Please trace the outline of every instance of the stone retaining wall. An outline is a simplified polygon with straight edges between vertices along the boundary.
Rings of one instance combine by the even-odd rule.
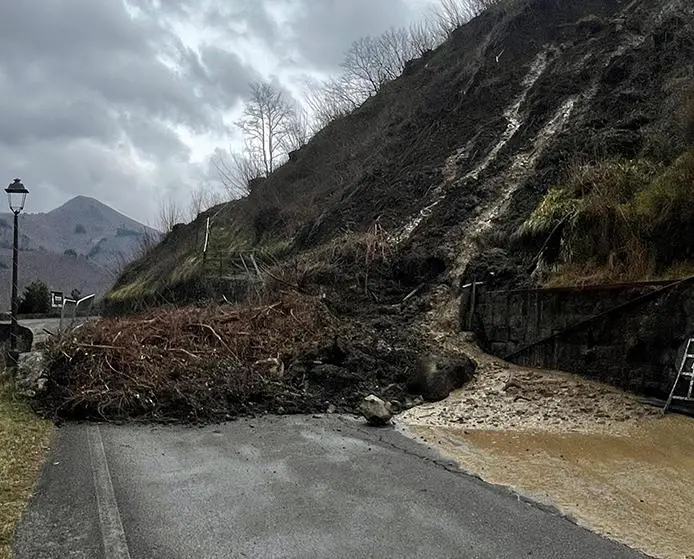
[[[694,282],[686,280],[682,282],[660,282],[584,288],[572,288],[508,291],[486,291],[482,285],[477,288],[472,327],[484,348],[491,353],[522,365],[567,370],[642,394],[662,397],[667,394],[674,379],[674,371],[687,338],[694,335]],[[468,290],[461,307],[461,323],[467,327],[469,323],[472,291]]]

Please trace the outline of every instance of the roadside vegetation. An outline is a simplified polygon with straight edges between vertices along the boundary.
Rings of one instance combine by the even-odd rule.
[[[516,238],[542,244],[538,269],[542,271],[537,279],[546,286],[579,285],[664,279],[678,279],[694,275],[694,250],[690,241],[694,232],[694,146],[694,87],[690,87],[676,116],[679,127],[679,142],[673,146],[671,141],[661,142],[661,135],[652,135],[649,149],[658,141],[660,154],[645,152],[633,159],[616,158],[574,165],[567,170],[565,180],[550,190],[542,201],[516,232]]]
[[[53,431],[52,425],[34,414],[24,400],[16,395],[11,384],[0,379],[0,559],[9,559],[11,555],[11,545],[15,524],[19,519],[28,499],[45,456]]]

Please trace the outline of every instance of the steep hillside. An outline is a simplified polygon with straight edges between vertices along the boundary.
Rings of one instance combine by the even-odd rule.
[[[692,142],[691,123],[694,111],[687,108],[694,86],[694,7],[689,0],[514,0],[489,10],[463,27],[433,53],[410,63],[402,77],[388,84],[358,110],[324,129],[268,179],[256,186],[248,198],[212,210],[193,223],[174,231],[159,247],[127,269],[109,296],[114,307],[127,308],[138,302],[196,297],[205,278],[228,275],[225,261],[237,250],[257,250],[272,266],[272,277],[301,288],[336,292],[335,306],[348,309],[354,304],[399,302],[415,288],[445,287],[453,298],[459,285],[474,275],[498,284],[520,286],[547,280],[541,269],[573,264],[579,268],[572,278],[585,282],[580,270],[616,262],[629,263],[610,242],[609,230],[599,234],[608,239],[606,251],[571,262],[572,253],[558,257],[567,235],[582,231],[590,241],[591,226],[572,228],[577,212],[555,212],[542,228],[530,228],[526,222],[548,194],[601,165],[614,169],[630,160],[645,161],[653,170],[648,179],[666,194],[687,182],[686,150]],[[683,272],[691,255],[677,253],[641,270],[641,276]],[[694,223],[685,221],[664,236],[656,231],[641,239],[644,250],[653,252]],[[628,200],[652,184],[633,184],[627,180]],[[211,223],[208,255],[202,255],[207,217]],[[587,190],[572,194],[576,207],[584,208]],[[593,223],[605,223],[598,213]],[[602,180],[597,174],[590,188]]]

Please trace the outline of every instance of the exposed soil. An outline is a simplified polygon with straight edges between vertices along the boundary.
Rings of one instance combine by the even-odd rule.
[[[484,430],[527,430],[540,429],[545,432],[595,432],[601,429],[610,430],[615,423],[632,423],[637,420],[658,415],[658,410],[641,404],[634,396],[598,382],[589,381],[568,373],[528,369],[513,365],[485,355],[471,344],[467,344],[467,352],[478,362],[477,377],[462,389],[457,391],[443,402],[422,405],[403,414],[400,419],[407,424],[427,426],[457,426],[462,428]]]
[[[487,237],[466,273],[482,277],[496,267],[495,281],[517,286],[529,281],[529,267],[540,246],[516,246],[509,237],[536,206],[553,184],[557,184],[573,163],[638,155],[654,142],[681,150],[683,139],[676,122],[679,96],[692,80],[691,6],[687,0],[663,0],[556,2],[541,0],[519,0],[495,7],[456,31],[439,49],[410,64],[407,74],[389,83],[353,113],[330,124],[244,199],[210,211],[172,234],[141,261],[129,267],[118,282],[121,309],[128,308],[127,299],[164,293],[181,279],[181,263],[193,264],[199,255],[207,217],[214,216],[210,236],[211,258],[239,249],[275,250],[282,245],[281,259],[315,249],[349,232],[365,233],[378,224],[394,236],[402,261],[417,253],[437,258],[455,276],[466,270],[459,260],[459,249]],[[190,277],[190,298],[195,298],[199,276]]]

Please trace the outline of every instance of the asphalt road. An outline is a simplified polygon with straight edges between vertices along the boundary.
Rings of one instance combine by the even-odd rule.
[[[53,452],[42,473],[37,490],[17,530],[14,550],[16,559],[35,559],[68,557],[117,559],[128,558],[383,558],[631,558],[644,556],[581,528],[561,516],[506,491],[457,472],[453,465],[391,429],[373,430],[352,419],[337,417],[269,417],[203,428],[127,426],[68,425],[61,428]]]
[[[35,343],[46,339],[49,335],[44,330],[48,330],[54,333],[58,333],[60,329],[60,318],[49,318],[47,319],[38,319],[20,320],[19,324],[28,328],[31,329],[34,334],[34,341]],[[83,322],[88,319],[80,317],[73,320],[69,318],[64,318],[64,327],[74,326]]]

